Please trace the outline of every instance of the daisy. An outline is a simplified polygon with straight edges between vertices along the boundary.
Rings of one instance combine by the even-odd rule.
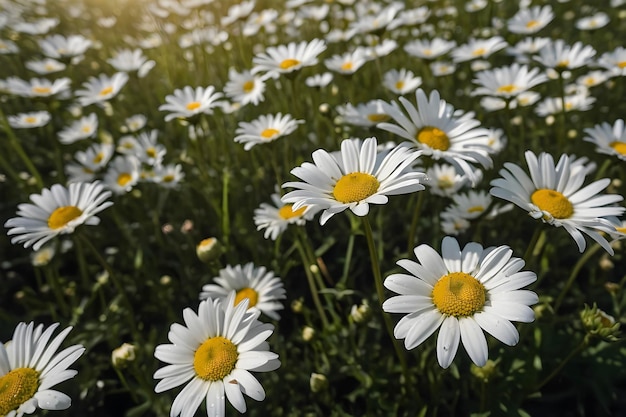
[[[363,48],[357,48],[353,51],[344,53],[340,55],[334,55],[330,58],[324,61],[325,66],[330,70],[346,75],[353,74],[365,64],[368,60],[365,49]]]
[[[70,58],[83,55],[88,48],[92,46],[92,42],[83,36],[81,35],[71,35],[67,37],[57,34],[48,36],[38,42],[44,56],[51,58],[56,59]]]
[[[95,103],[100,104],[116,96],[124,85],[128,82],[129,76],[123,72],[119,72],[110,77],[102,73],[98,78],[93,77],[89,77],[89,80],[82,85],[83,89],[75,91],[75,93],[78,98],[80,105],[84,107]]]
[[[554,14],[551,5],[546,5],[542,7],[537,6],[527,9],[522,8],[510,19],[508,20],[507,25],[509,31],[518,34],[534,34],[542,29],[553,20]]]
[[[511,321],[530,322],[534,321],[534,312],[529,306],[537,303],[539,297],[533,292],[522,288],[536,281],[536,273],[523,270],[524,260],[512,256],[512,250],[507,246],[483,248],[479,243],[469,242],[462,250],[455,238],[446,235],[442,242],[441,255],[424,243],[413,250],[418,262],[406,259],[396,262],[409,273],[390,274],[385,280],[384,286],[399,295],[390,298],[383,303],[383,311],[390,313],[402,313],[406,314],[395,327],[394,334],[397,339],[404,339],[405,347],[410,350],[421,344],[438,329],[437,344],[437,359],[441,368],[449,368],[461,342],[472,361],[478,366],[484,366],[488,358],[488,348],[484,330],[505,345],[514,346],[519,342],[519,333]]]
[[[110,164],[103,180],[105,186],[117,194],[123,194],[128,192],[136,185],[140,178],[140,162],[135,156],[117,156]]]
[[[552,40],[546,37],[526,37],[515,44],[513,47],[507,48],[507,53],[514,56],[516,62],[521,63],[530,63],[530,56],[537,53]]]
[[[399,14],[395,16],[393,20],[387,24],[387,30],[390,31],[403,26],[415,26],[419,25],[423,23],[429,18],[431,13],[428,6],[423,6],[416,8],[412,9],[408,9],[402,10]]]
[[[576,84],[583,86],[587,88],[603,84],[603,83],[609,79],[610,75],[608,72],[599,70],[593,70],[584,75],[581,76],[576,79]],[[626,67],[626,60],[624,66]]]
[[[125,119],[125,126],[128,132],[136,132],[145,127],[147,121],[147,117],[142,114],[137,114],[132,116]]]
[[[274,33],[276,30],[275,22],[279,14],[277,10],[271,9],[265,9],[257,13],[253,13],[249,15],[243,27],[242,32],[244,36],[249,37],[253,36],[263,29],[267,33]]]
[[[89,147],[86,151],[80,151],[75,154],[75,159],[80,163],[84,170],[93,173],[97,172],[107,165],[107,164],[113,155],[114,151],[114,145],[110,143],[95,143]]]
[[[158,131],[153,129],[150,133],[142,132],[137,137],[138,147],[136,147],[134,155],[142,162],[150,166],[156,166],[160,165],[166,153],[166,148],[157,142]]]
[[[62,144],[69,144],[95,136],[98,126],[98,119],[96,113],[92,113],[74,122],[69,126],[58,132],[59,140]]]
[[[617,119],[612,127],[607,121],[596,125],[591,128],[584,129],[584,131],[587,135],[582,139],[596,145],[596,152],[603,154],[616,156],[621,160],[626,161],[626,130],[624,127],[624,119]]]
[[[249,1],[242,1],[241,3],[230,6],[228,10],[227,15],[221,18],[221,22],[222,26],[227,26],[239,20],[243,20],[251,13],[255,6],[255,0],[251,0]]]
[[[421,77],[416,77],[412,71],[409,71],[403,68],[399,70],[393,69],[385,73],[383,79],[383,86],[393,92],[393,93],[401,95],[413,92],[423,83]]]
[[[297,188],[282,197],[284,203],[293,203],[292,210],[297,210],[306,206],[315,206],[324,212],[320,215],[320,224],[324,225],[333,215],[349,208],[356,216],[366,216],[369,211],[369,204],[386,204],[389,196],[415,192],[425,189],[419,182],[425,178],[425,173],[412,171],[408,168],[420,154],[404,146],[397,146],[389,151],[377,152],[377,139],[373,137],[364,140],[356,139],[347,139],[341,142],[341,152],[334,155],[322,149],[316,150],[312,155],[314,163],[304,163],[290,172],[305,182],[286,182],[283,187]]]
[[[154,168],[154,175],[151,179],[152,182],[156,183],[165,188],[176,189],[180,183],[184,178],[184,173],[180,164],[169,164],[167,165],[159,165]]]
[[[273,272],[268,270],[263,266],[257,267],[251,262],[244,265],[227,266],[219,271],[219,277],[214,278],[215,284],[207,284],[203,286],[200,295],[200,301],[209,298],[226,300],[231,293],[235,293],[233,305],[236,305],[247,298],[248,311],[258,311],[275,320],[279,320],[280,316],[277,312],[285,307],[278,301],[286,298],[284,287],[280,278],[274,276]]]
[[[626,75],[626,48],[620,46],[611,52],[607,52],[602,54],[598,60],[597,64],[602,67],[609,71],[613,76],[622,76]]]
[[[171,112],[165,116],[165,122],[178,118],[189,118],[201,114],[212,114],[214,108],[217,104],[217,100],[224,96],[221,92],[215,92],[214,86],[209,86],[205,88],[196,86],[195,90],[190,86],[186,86],[182,89],[175,89],[173,95],[167,95],[165,98],[166,103],[159,106],[158,110]]]
[[[240,122],[236,131],[237,136],[234,139],[235,142],[244,143],[244,149],[249,150],[254,146],[258,144],[262,144],[271,142],[281,137],[288,135],[297,129],[298,125],[304,123],[304,120],[297,120],[288,114],[282,115],[280,112],[275,115],[262,115],[251,122]]]
[[[456,41],[450,41],[440,38],[435,38],[431,40],[416,40],[409,42],[404,45],[404,49],[409,55],[424,59],[434,59],[446,54],[456,46]]]
[[[327,86],[333,79],[333,74],[329,72],[325,72],[320,74],[316,74],[305,79],[305,83],[308,87],[317,88],[322,88]]]
[[[550,42],[539,51],[539,55],[533,58],[545,67],[554,69],[558,71],[569,70],[581,67],[591,63],[593,57],[596,53],[595,49],[589,45],[585,46],[581,42],[577,42],[570,46],[566,44],[561,38]]]
[[[181,385],[186,384],[173,402],[170,413],[172,417],[194,415],[201,403],[205,399],[208,417],[222,417],[226,414],[224,397],[241,413],[246,412],[246,404],[242,392],[259,402],[265,398],[264,388],[250,372],[266,372],[276,370],[280,365],[277,354],[269,351],[269,346],[266,340],[273,333],[274,325],[261,323],[258,319],[260,311],[246,312],[248,304],[247,300],[234,307],[234,293],[224,301],[208,299],[200,303],[197,315],[190,307],[182,311],[186,326],[175,323],[171,326],[168,338],[172,343],[157,346],[154,354],[156,358],[170,365],[158,369],[153,377],[160,380],[154,391],[159,393]]]
[[[538,68],[529,69],[526,65],[522,65],[515,63],[509,66],[478,72],[473,82],[479,86],[472,92],[472,95],[484,95],[502,97],[506,99],[510,99],[530,89],[539,84],[546,82],[548,79],[546,75],[539,72]]]
[[[530,216],[556,227],[563,227],[576,242],[581,253],[585,250],[586,242],[582,233],[586,234],[598,243],[612,255],[613,250],[600,232],[615,233],[615,225],[607,218],[621,215],[626,208],[611,205],[623,200],[622,195],[610,194],[601,195],[600,192],[610,184],[611,180],[607,178],[596,181],[582,188],[587,171],[574,162],[572,157],[563,154],[555,166],[552,156],[546,153],[541,153],[538,158],[532,151],[527,151],[525,155],[530,173],[530,177],[517,164],[505,163],[505,169],[499,170],[502,177],[491,181],[492,187],[490,193],[494,196],[511,202],[528,212]]]
[[[6,117],[10,126],[15,129],[34,128],[44,126],[50,121],[51,117],[50,113],[46,111],[35,111],[37,112],[20,113],[16,115],[10,115]]]
[[[573,95],[567,95],[564,97],[565,105],[565,112],[574,111],[586,111],[591,109],[593,104],[597,99],[586,94],[575,94]],[[535,113],[540,116],[544,117],[561,113],[563,107],[563,103],[560,97],[547,97],[539,103],[535,108]]]
[[[25,63],[26,68],[40,75],[45,75],[64,70],[66,67],[66,65],[56,60],[50,58],[46,58],[42,60],[30,60]]]
[[[445,164],[435,164],[426,170],[426,177],[423,183],[428,186],[429,191],[433,194],[445,197],[451,197],[457,193],[460,189],[469,184],[467,176],[458,173],[457,169],[453,165]]]
[[[575,24],[576,28],[580,30],[593,30],[601,28],[608,24],[610,20],[607,14],[603,12],[598,12],[591,16],[578,19]]]
[[[270,238],[274,240],[287,229],[290,224],[294,224],[302,227],[307,221],[312,219],[316,212],[313,206],[302,207],[297,210],[293,210],[293,205],[283,203],[278,193],[272,193],[271,198],[273,204],[261,203],[260,207],[254,210],[254,217],[253,219],[258,231],[265,229],[264,236],[265,239]]]
[[[361,34],[375,32],[384,32],[388,24],[392,22],[397,13],[405,6],[401,3],[393,3],[377,13],[368,15],[361,16],[351,24],[351,28],[357,31],[356,32]]]
[[[123,49],[116,52],[113,58],[108,59],[107,61],[115,70],[128,73],[136,71],[139,78],[143,78],[155,65],[155,61],[151,60],[144,56],[142,50],[138,48],[133,50],[127,49]]]
[[[26,81],[16,77],[10,77],[6,80],[8,90],[13,94],[24,97],[49,97],[69,92],[71,81],[69,78],[65,77],[53,81],[41,78],[33,78],[28,81]]]
[[[317,56],[326,49],[326,45],[324,41],[319,39],[314,39],[309,42],[303,41],[299,43],[292,42],[286,45],[281,45],[274,47],[268,47],[265,52],[256,55],[253,59],[254,68],[251,70],[252,74],[256,74],[260,72],[265,72],[264,78],[272,77],[276,78],[283,74],[289,74],[297,72],[304,67],[312,66],[318,63]]]
[[[443,76],[453,74],[456,70],[456,65],[451,62],[440,62],[433,62],[429,64],[431,71],[435,77]]]
[[[78,183],[70,184],[67,188],[59,184],[53,185],[50,189],[44,188],[41,194],[31,194],[30,199],[34,204],[25,203],[18,205],[17,217],[7,220],[3,226],[10,228],[7,235],[17,235],[11,239],[12,244],[23,243],[25,248],[32,246],[34,250],[38,250],[44,244],[58,235],[73,233],[75,228],[83,224],[90,225],[97,225],[101,220],[94,215],[114,204],[106,201],[112,194],[105,190],[103,185],[98,182],[92,183]]]
[[[471,224],[468,220],[457,215],[451,215],[447,212],[443,212],[441,215],[440,226],[442,231],[447,235],[457,236],[467,231],[471,226]]]
[[[391,118],[384,106],[384,101],[376,99],[377,100],[371,100],[365,103],[361,103],[354,106],[348,102],[346,105],[337,107],[337,112],[342,118],[344,122],[352,125],[359,126],[369,127],[377,125],[379,123],[387,121]]]
[[[474,185],[477,181],[471,164],[478,163],[488,169],[492,163],[489,155],[490,149],[486,146],[487,138],[487,130],[479,127],[481,123],[473,118],[473,112],[463,113],[441,99],[438,91],[433,90],[428,98],[422,89],[417,89],[416,98],[417,107],[403,97],[399,98],[408,116],[396,106],[385,103],[384,107],[387,112],[397,124],[385,123],[379,123],[377,127],[409,140],[427,155],[435,159],[443,159],[459,168],[470,180]]]
[[[10,40],[4,39],[0,39],[0,55],[6,55],[15,53],[19,52],[19,48],[16,43]]]
[[[12,340],[5,344],[0,343],[0,385],[2,389],[0,393],[0,414],[9,417],[20,417],[26,414],[32,414],[39,408],[45,410],[65,410],[71,406],[71,398],[65,394],[50,388],[74,377],[78,372],[67,368],[72,364],[84,353],[85,349],[82,345],[72,345],[57,353],[58,349],[73,327],[66,328],[51,341],[50,340],[59,323],[53,324],[46,328],[41,324],[35,326],[33,322],[27,324],[21,321],[15,328]]]
[[[455,63],[458,63],[472,60],[480,58],[487,58],[492,54],[506,47],[507,45],[506,41],[501,36],[495,36],[487,39],[476,39],[470,38],[468,43],[460,46],[453,50],[451,54]]]
[[[252,75],[250,71],[244,71],[240,73],[230,67],[229,72],[229,79],[224,88],[224,92],[227,97],[234,101],[244,105],[251,103],[256,106],[260,102],[264,101],[264,93],[266,86],[264,81],[259,77]]]

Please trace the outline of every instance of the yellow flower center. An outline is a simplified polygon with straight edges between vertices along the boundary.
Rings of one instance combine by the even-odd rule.
[[[301,217],[305,210],[306,210],[306,206],[302,207],[299,209],[294,211],[292,208],[292,204],[286,204],[280,208],[278,212],[279,216],[283,219],[287,220],[293,218]]]
[[[428,126],[421,129],[418,133],[416,137],[417,141],[433,149],[444,151],[448,150],[450,146],[450,141],[446,134],[441,130],[435,127]]]
[[[206,381],[218,381],[223,379],[230,374],[235,367],[236,362],[238,358],[237,346],[227,339],[220,336],[216,336],[208,339],[195,351],[193,363],[194,369],[198,377]]]
[[[63,206],[55,209],[50,215],[48,219],[48,227],[54,230],[64,227],[66,224],[82,215],[82,210],[77,207],[73,206]]]
[[[531,20],[527,22],[525,26],[526,26],[527,29],[532,29],[539,25],[539,22],[536,20]]]
[[[625,142],[615,141],[611,143],[610,142],[610,147],[614,149],[613,150],[622,155],[626,155],[626,144]]]
[[[255,85],[253,80],[248,80],[250,81],[246,81],[243,85],[242,88],[245,93],[249,93],[253,90]]]
[[[36,118],[32,116],[29,116],[24,119],[24,121],[28,124],[33,124],[37,122],[37,118]]]
[[[423,55],[427,56],[431,56],[433,53],[431,49],[424,49],[423,51]]]
[[[434,287],[432,294],[433,303],[442,314],[458,317],[465,317],[470,316],[483,308],[486,298],[486,291],[483,285],[474,277],[464,272],[454,272],[441,277]]]
[[[234,303],[235,306],[245,299],[249,299],[248,308],[255,306],[258,302],[258,292],[253,289],[248,287],[244,287],[236,292]]]
[[[197,109],[201,106],[201,103],[197,101],[192,101],[194,102],[191,102],[186,105],[186,109],[190,111],[193,111]]]
[[[395,88],[398,90],[404,89],[403,88],[405,84],[403,81],[397,81],[395,84]]]
[[[146,149],[146,155],[150,158],[155,158],[157,155],[156,149],[153,147],[149,147],[151,148]]]
[[[385,122],[386,121],[390,119],[390,116],[384,113],[373,113],[367,115],[367,119],[372,122],[377,123]]]
[[[167,183],[173,182],[175,178],[174,175],[169,174],[162,177],[162,182]]]
[[[101,96],[105,96],[110,94],[113,92],[113,88],[112,86],[108,86],[108,87],[102,89],[99,94]]]
[[[516,86],[512,84],[507,84],[509,85],[504,85],[497,88],[496,92],[499,93],[512,93],[517,90],[517,87]]]
[[[569,60],[565,59],[560,61],[556,64],[556,67],[561,68],[566,68],[569,64]]]
[[[265,139],[269,139],[276,135],[280,133],[279,130],[271,128],[265,128],[260,134],[261,137]]]
[[[214,238],[205,238],[207,239],[203,239],[198,245],[198,247],[203,249],[207,249],[214,245],[216,243],[216,239]]]
[[[626,61],[622,61],[618,63],[617,62],[617,66],[622,69],[625,68],[626,68]]]
[[[556,219],[563,219],[571,217],[574,212],[574,208],[571,202],[562,194],[556,190],[546,189],[537,189],[531,196],[531,202],[540,209],[549,213]]]
[[[51,88],[47,87],[41,87],[37,86],[32,88],[33,93],[40,94],[48,94],[51,92]]]
[[[475,206],[473,206],[467,209],[467,212],[470,213],[480,213],[484,211],[485,209],[483,206],[479,205]]]
[[[295,59],[284,59],[279,65],[280,68],[284,70],[287,70],[291,68],[300,64],[300,61]]]
[[[454,179],[448,176],[443,176],[438,179],[438,180],[437,184],[439,188],[444,189],[454,186]]]
[[[485,54],[486,53],[486,49],[484,48],[477,48],[479,49],[475,49],[472,54],[475,56],[481,56]]]
[[[132,179],[132,175],[128,173],[120,173],[118,176],[117,181],[118,185],[122,186],[122,187],[129,183]]]
[[[336,200],[342,203],[349,203],[361,201],[374,194],[378,189],[380,184],[377,178],[367,173],[356,172],[354,173],[346,174],[338,180],[333,189],[333,194]]]
[[[103,159],[104,156],[102,152],[100,152],[94,157],[92,162],[95,164],[99,164]]]
[[[342,64],[340,68],[344,71],[348,71],[352,70],[353,66],[352,62],[347,62],[343,64]]]
[[[87,125],[86,125],[82,127],[81,130],[84,133],[88,133],[92,130],[91,126]]]
[[[34,396],[39,386],[39,373],[35,370],[31,368],[16,368],[0,378],[0,416],[5,416],[10,412],[19,408],[19,406]]]

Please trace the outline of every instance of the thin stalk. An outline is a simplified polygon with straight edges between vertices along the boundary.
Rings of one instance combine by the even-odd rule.
[[[229,205],[229,191],[230,173],[228,169],[224,169],[222,181],[223,185],[222,192],[222,205],[221,210],[222,230],[224,246],[227,251],[229,250],[230,236],[230,228]]]
[[[554,307],[555,314],[560,307],[565,297],[579,273],[581,269],[590,259],[598,250],[603,247],[597,243],[581,256],[575,265],[571,272],[569,277],[555,302]]]
[[[535,391],[538,391],[559,373],[562,369],[573,357],[577,355],[585,349],[589,342],[589,338],[587,334],[583,339],[579,346],[570,352],[553,371],[538,384]]]
[[[536,229],[532,237],[524,254],[523,259],[529,265],[531,256],[537,256],[542,248],[543,244],[539,245],[539,241],[545,241],[545,229],[539,225]]]
[[[415,207],[413,211],[413,215],[409,231],[409,235],[407,243],[407,253],[411,254],[414,248],[415,240],[417,231],[417,227],[421,212],[421,209],[423,205],[425,193],[423,192],[418,192],[418,199]]]
[[[565,93],[564,82],[562,72],[559,71],[558,84],[559,82],[560,96],[561,102],[560,123],[561,131],[558,136],[557,141],[559,148],[556,152],[565,152],[565,148],[566,128],[566,110]]]
[[[12,129],[8,123],[8,120],[0,108],[0,121],[2,124],[3,129],[7,134],[10,143],[14,150],[22,160],[28,170],[34,178],[39,188],[43,188],[44,184],[41,175],[24,150]]]
[[[304,248],[300,239],[296,240],[296,245],[301,257],[303,264],[305,274],[307,278],[312,297],[319,316],[322,321],[323,325],[325,329],[329,327],[329,322],[319,298],[318,291],[316,287],[315,280],[310,269],[310,265],[308,259],[305,248]]]

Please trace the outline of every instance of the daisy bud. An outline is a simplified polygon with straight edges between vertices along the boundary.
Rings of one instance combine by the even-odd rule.
[[[206,263],[210,263],[218,258],[221,254],[221,246],[218,240],[212,237],[202,240],[196,247],[196,253],[198,257],[202,262]]]
[[[358,306],[354,304],[351,309],[350,316],[353,321],[358,324],[364,323],[368,321],[371,315],[371,308],[368,303],[367,300],[363,300],[362,304]]]
[[[610,260],[608,256],[604,256],[600,259],[599,263],[599,267],[604,271],[609,271],[613,269],[614,267],[614,263]]]
[[[181,226],[181,233],[186,234],[192,231],[194,226],[194,224],[192,220],[186,219]]]
[[[489,358],[484,366],[480,367],[474,364],[470,365],[470,372],[477,378],[481,380],[486,383],[494,377],[498,375],[497,363]]]
[[[305,342],[308,342],[312,340],[315,334],[315,330],[311,327],[307,326],[306,325],[302,331],[302,337]]]
[[[612,282],[606,282],[604,285],[605,289],[612,295],[615,295],[619,293],[620,288],[619,284]]]
[[[310,388],[313,393],[315,393],[323,390],[327,388],[328,384],[328,381],[325,375],[316,373],[312,373],[310,379]]]
[[[594,303],[593,307],[585,306],[584,310],[580,313],[581,320],[586,331],[589,336],[595,336],[607,342],[614,342],[619,340],[619,331],[620,323],[615,321],[614,317],[609,315],[597,307],[598,306]]]
[[[291,307],[292,311],[297,314],[302,313],[303,309],[303,300],[301,299],[297,299],[293,301],[292,300]]]
[[[50,246],[45,246],[31,254],[31,262],[33,266],[44,266],[48,264],[54,256],[55,252],[53,245],[48,245]]]
[[[136,356],[135,351],[136,349],[134,345],[127,343],[123,343],[121,346],[113,350],[111,357],[111,359],[113,366],[119,369],[123,369],[131,362],[135,360]]]

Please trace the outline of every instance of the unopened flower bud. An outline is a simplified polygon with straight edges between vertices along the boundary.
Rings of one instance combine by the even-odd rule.
[[[325,375],[316,373],[312,373],[310,377],[310,388],[313,393],[315,393],[323,390],[327,388],[328,384],[328,381]]]
[[[293,300],[291,304],[291,308],[294,313],[301,313],[303,309],[304,303],[303,305],[303,301],[300,297],[299,299]]]
[[[614,318],[598,308],[595,302],[592,308],[586,305],[580,315],[581,320],[585,329],[589,335],[598,337],[607,342],[613,342],[618,340],[620,323],[616,322]]]
[[[498,374],[497,363],[489,358],[484,366],[480,367],[474,364],[472,364],[470,368],[470,372],[477,378],[481,380],[486,383],[487,382]]]
[[[615,295],[619,292],[620,288],[619,284],[618,284],[614,282],[606,282],[604,285],[606,290],[610,293],[610,294]]]
[[[368,321],[371,315],[371,308],[368,303],[367,300],[363,300],[362,304],[358,306],[354,304],[351,309],[350,316],[353,321],[358,324],[363,323]]]
[[[121,346],[113,350],[111,357],[111,359],[113,366],[119,369],[126,367],[129,363],[135,360],[136,356],[135,351],[136,349],[134,345],[127,343],[123,343]]]
[[[221,254],[221,246],[216,238],[211,237],[203,240],[196,246],[196,253],[198,257],[201,261],[205,263],[209,263],[217,259]]]
[[[308,326],[306,326],[302,331],[302,337],[305,342],[308,342],[312,340],[315,335],[315,331],[312,327]]]

